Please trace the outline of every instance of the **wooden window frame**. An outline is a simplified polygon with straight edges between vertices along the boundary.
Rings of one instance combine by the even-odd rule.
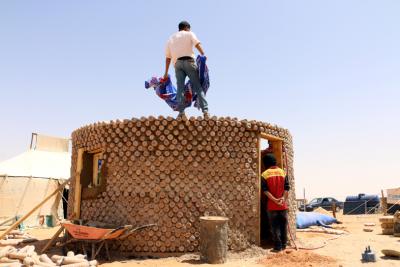
[[[80,160],[81,164],[81,168],[79,174],[80,178],[79,181],[81,189],[81,200],[92,199],[97,198],[100,194],[106,190],[107,181],[106,180],[106,176],[107,170],[106,165],[104,159],[101,167],[101,177],[102,178],[98,179],[98,162],[99,158],[104,157],[105,149],[100,148],[95,150],[88,150],[81,152],[79,156],[82,157],[78,161]],[[93,158],[91,163],[92,167],[90,183],[87,185],[83,185],[82,177],[81,177],[83,169],[84,162],[83,161],[84,154],[90,154]]]

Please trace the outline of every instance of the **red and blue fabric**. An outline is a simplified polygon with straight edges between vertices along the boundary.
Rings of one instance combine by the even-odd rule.
[[[172,83],[169,74],[168,79],[164,80],[163,78],[159,77],[153,77],[149,80],[145,81],[145,89],[153,88],[158,96],[166,102],[174,111],[178,111],[177,90],[173,83]],[[204,92],[206,94],[208,90],[210,85],[209,74],[208,68],[206,64],[206,57],[199,55],[196,60],[196,63],[198,67],[199,73],[200,82]],[[194,102],[194,106],[200,109],[200,106],[197,99],[197,94],[193,93],[192,86],[190,79],[185,85],[185,108],[191,106]]]

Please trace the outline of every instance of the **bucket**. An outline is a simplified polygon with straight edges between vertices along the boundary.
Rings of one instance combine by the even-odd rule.
[[[54,227],[53,222],[53,216],[51,215],[47,215],[45,216],[46,226],[49,227]]]

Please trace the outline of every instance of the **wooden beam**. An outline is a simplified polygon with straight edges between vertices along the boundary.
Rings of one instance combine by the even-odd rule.
[[[67,180],[58,187],[53,193],[48,196],[38,204],[30,211],[25,215],[23,216],[12,225],[4,232],[1,234],[0,235],[0,240],[4,238],[7,234],[13,230],[18,227],[18,225],[24,221],[30,216],[45,203],[55,195],[59,193],[64,188],[67,183],[69,183],[69,180]]]
[[[258,161],[258,180],[257,178],[258,184],[257,183],[258,192],[257,190],[258,196],[258,219],[256,220],[258,224],[258,233],[256,238],[256,242],[258,246],[261,246],[261,193],[262,195],[261,188],[261,138],[259,137],[257,141],[257,145]]]
[[[60,228],[53,236],[48,242],[45,246],[41,251],[41,254],[45,253],[48,249],[54,242],[59,236],[62,231],[64,230],[64,226],[60,226]]]
[[[87,151],[87,153],[93,154],[96,153],[104,153],[105,151],[105,149],[103,148],[99,148],[95,149]]]
[[[81,196],[82,190],[81,182],[80,180],[83,163],[83,156],[84,150],[85,149],[82,148],[78,149],[78,155],[76,169],[75,171],[74,190],[75,195],[74,200],[74,207],[73,212],[75,216],[74,220],[75,219],[80,219]]]
[[[266,139],[272,141],[283,141],[283,139],[279,137],[273,135],[262,133],[260,133],[260,137],[264,139]]]

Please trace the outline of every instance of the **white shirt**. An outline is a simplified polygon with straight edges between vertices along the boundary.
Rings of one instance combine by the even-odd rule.
[[[177,59],[181,57],[188,56],[195,58],[194,57],[193,47],[200,43],[200,41],[199,41],[194,33],[190,31],[186,31],[182,30],[182,31],[177,32],[171,36],[168,40],[166,47],[166,51],[165,53],[167,58],[171,58],[174,64],[175,64]]]

